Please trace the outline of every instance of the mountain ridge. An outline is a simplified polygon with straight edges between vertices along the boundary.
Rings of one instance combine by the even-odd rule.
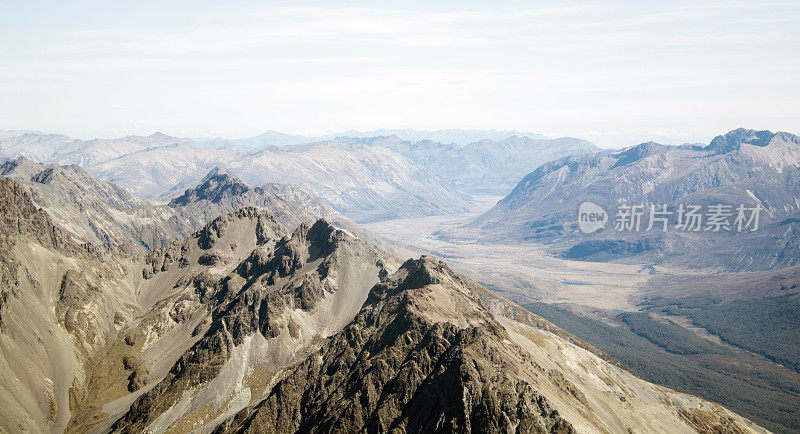
[[[303,222],[312,224],[318,217],[323,217],[352,232],[368,237],[362,229],[299,186],[279,184],[267,184],[252,188],[224,170],[213,170],[206,175],[207,182],[185,190],[182,200],[175,200],[167,205],[153,204],[135,197],[126,190],[93,177],[78,166],[43,165],[21,157],[15,160],[0,164],[0,177],[10,177],[25,187],[38,207],[44,208],[59,226],[79,241],[125,250],[134,249],[153,250],[189,235],[215,217],[248,206],[257,206],[267,210],[286,226],[296,226]],[[220,187],[226,190],[212,193],[213,187]]]
[[[444,145],[427,153],[418,152],[405,145],[398,147],[393,137],[340,137],[281,146],[265,143],[261,146],[239,145],[234,141],[199,142],[158,133],[147,136],[129,136],[117,139],[74,140],[64,136],[41,136],[30,134],[0,139],[0,156],[12,159],[23,156],[40,163],[57,164],[78,164],[94,176],[125,188],[138,197],[168,201],[181,194],[184,189],[203,181],[204,176],[215,167],[223,167],[252,185],[278,182],[300,184],[349,217],[359,222],[445,214],[464,210],[468,199],[460,188],[481,194],[504,192],[524,173],[539,163],[566,154],[585,152],[595,147],[587,142],[566,138],[552,140],[524,137],[508,132],[495,137],[503,141],[489,142],[486,134],[476,136],[463,147]],[[528,146],[509,146],[524,141]],[[436,156],[446,149],[451,155]]]
[[[788,133],[768,134],[751,130],[736,130],[715,139],[709,146],[702,148],[671,147],[648,142],[616,152],[565,157],[542,165],[522,179],[512,192],[491,209],[469,223],[461,230],[488,241],[539,242],[555,243],[552,249],[573,259],[602,260],[622,259],[643,254],[650,260],[662,261],[687,252],[685,262],[706,266],[716,263],[733,268],[784,267],[798,263],[800,258],[790,253],[799,232],[793,222],[800,210],[795,188],[800,182],[800,138]],[[650,210],[646,208],[640,232],[619,232],[613,229],[614,212],[621,203],[636,204],[667,204],[673,212],[667,222],[673,228],[677,222],[674,211],[681,204],[707,207],[720,203],[732,206],[761,207],[759,231],[751,234],[738,234],[739,238],[704,231],[645,231]],[[592,234],[583,234],[578,231],[576,215],[579,205],[587,201],[597,204],[608,212],[610,222],[605,229]],[[741,250],[742,244],[765,246],[758,256],[737,262],[721,253],[714,253],[712,246],[719,246],[726,252]],[[459,237],[459,229],[442,235]],[[704,251],[704,259],[690,253]],[[780,240],[786,236],[789,242],[782,246]],[[749,144],[754,140],[762,140],[757,144]]]
[[[242,411],[218,427],[215,432],[282,432],[422,430],[467,431],[573,432],[594,429],[631,429],[630,423],[649,430],[704,429],[729,429],[747,431],[753,426],[735,420],[719,410],[685,410],[654,416],[661,411],[651,407],[648,421],[630,419],[618,413],[623,425],[607,425],[591,416],[593,412],[590,398],[560,372],[541,365],[543,358],[533,358],[517,341],[525,331],[513,332],[515,322],[500,322],[484,309],[467,283],[448,269],[442,262],[424,256],[405,262],[396,273],[375,286],[354,321],[277,383],[269,396],[251,409]],[[702,426],[693,421],[692,415],[703,419],[707,425]],[[531,339],[538,340],[539,332],[532,332]]]

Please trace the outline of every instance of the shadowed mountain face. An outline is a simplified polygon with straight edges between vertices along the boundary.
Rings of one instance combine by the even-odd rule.
[[[280,431],[285,432],[376,430],[517,430],[521,432],[649,431],[670,432],[704,431],[757,432],[761,429],[720,406],[646,383],[613,363],[604,354],[450,270],[444,263],[427,257],[402,263],[366,242],[321,220],[290,230],[261,209],[248,207],[219,216],[186,238],[144,255],[122,255],[113,249],[100,255],[92,246],[77,244],[33,204],[27,190],[12,179],[0,179],[0,247],[3,252],[0,369],[0,426],[5,430],[96,432]],[[211,203],[238,189],[214,181],[186,196]]]
[[[469,224],[469,230],[489,241],[526,241],[555,243],[554,250],[574,259],[607,260],[641,255],[657,260],[684,255],[683,263],[706,266],[724,266],[737,269],[751,269],[784,267],[799,263],[800,229],[797,222],[800,211],[800,139],[791,134],[739,129],[716,138],[706,147],[675,147],[646,143],[615,153],[566,157],[541,166],[521,180],[513,191],[493,208]],[[662,225],[655,226],[656,230],[646,231],[649,224],[650,204],[666,204],[672,213],[666,217],[671,228],[678,224],[678,206],[701,206],[703,211],[716,204],[730,206],[732,214],[727,221],[733,226],[738,206],[761,207],[758,231],[742,233],[735,231],[709,232],[704,219],[700,231],[660,230]],[[600,205],[610,215],[605,230],[583,235],[578,229],[578,207],[587,201]],[[620,204],[643,205],[645,210],[639,231],[618,231],[613,228]]]

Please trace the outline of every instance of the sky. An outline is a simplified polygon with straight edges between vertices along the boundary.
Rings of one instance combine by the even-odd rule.
[[[581,2],[485,1],[330,2],[80,1],[1,1],[0,6],[0,129],[30,129],[67,134],[78,138],[115,137],[159,131],[182,137],[248,137],[270,130],[307,135],[384,128],[444,129],[508,129],[583,138],[606,147],[621,147],[653,139],[663,143],[706,142],[715,135],[740,127],[800,133],[800,1]]]

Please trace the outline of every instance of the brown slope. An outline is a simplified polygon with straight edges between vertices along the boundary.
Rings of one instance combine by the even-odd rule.
[[[0,427],[7,429],[30,430],[38,432],[63,429],[71,415],[68,394],[74,378],[81,376],[81,364],[93,350],[105,345],[107,333],[113,330],[117,307],[124,310],[131,291],[124,283],[108,286],[105,281],[121,278],[121,271],[91,246],[76,243],[52,222],[45,211],[36,208],[24,188],[11,179],[0,179],[0,260],[2,267],[0,282],[1,315],[0,334]]]

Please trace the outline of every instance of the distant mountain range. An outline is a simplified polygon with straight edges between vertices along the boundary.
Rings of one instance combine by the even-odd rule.
[[[686,261],[695,265],[728,266],[735,268],[768,268],[788,266],[800,263],[800,192],[800,138],[788,133],[739,129],[717,137],[706,146],[690,145],[675,147],[648,142],[614,153],[606,152],[565,157],[542,165],[521,180],[511,193],[490,210],[467,225],[468,230],[487,241],[522,241],[552,243],[554,249],[570,259],[607,260],[643,255],[659,261],[672,256],[688,255]],[[701,206],[704,211],[717,204],[731,206],[728,223],[733,224],[738,206],[762,207],[758,232],[708,231],[705,219],[698,232],[674,230],[680,206]],[[589,234],[582,233],[577,226],[579,204],[589,201],[602,207],[610,216],[604,230]],[[618,231],[613,228],[620,204],[642,205],[645,211],[640,231]],[[654,231],[646,231],[651,205],[666,204],[673,214],[665,215],[673,229],[662,233],[660,223]]]
[[[302,184],[336,209],[360,222],[450,213],[466,209],[469,198],[447,181],[420,167],[408,158],[387,149],[344,140],[333,141],[287,147],[271,147],[227,163],[229,169],[248,183],[255,184],[265,182],[284,182]]]
[[[548,139],[544,135],[510,130],[472,130],[458,129],[436,130],[390,129],[377,129],[379,130],[366,131],[350,130],[337,133],[321,135],[292,135],[270,130],[255,137],[235,139],[207,138],[195,140],[203,146],[217,148],[236,147],[253,150],[271,146],[285,146],[332,140],[341,137],[349,137],[364,138],[384,136],[393,136],[405,141],[415,142],[422,141],[431,141],[446,144],[454,144],[462,146],[483,140],[501,141],[513,137],[526,137],[534,139]]]
[[[402,140],[411,142],[428,141],[446,144],[454,144],[463,146],[484,140],[499,141],[514,137],[523,137],[540,140],[548,139],[542,134],[509,130],[466,130],[462,129],[430,130],[430,131],[407,129],[380,129],[369,131],[346,131],[335,136],[356,137],[364,138],[382,136],[396,136]]]
[[[0,155],[11,159],[22,156],[37,162],[51,164],[77,164],[96,177],[123,187],[138,197],[169,199],[200,180],[216,166],[226,167],[255,186],[272,182],[297,183],[309,189],[340,211],[362,221],[453,212],[464,208],[468,198],[444,180],[419,167],[406,157],[381,148],[348,143],[331,142],[287,147],[271,147],[251,154],[240,149],[214,149],[199,147],[190,140],[171,137],[159,133],[144,137],[127,137],[119,139],[81,141],[58,135],[41,135],[29,133],[0,141]]]
[[[161,200],[169,200],[200,181],[213,167],[223,167],[252,185],[271,183],[293,183],[305,187],[340,212],[359,222],[452,213],[464,210],[469,200],[468,194],[505,194],[520,177],[541,163],[560,156],[596,151],[594,146],[582,140],[566,138],[550,140],[515,136],[498,142],[487,139],[461,147],[454,144],[405,141],[396,136],[357,138],[345,137],[313,143],[266,147],[261,140],[284,136],[273,132],[244,144],[231,141],[199,143],[158,133],[148,136],[130,136],[118,139],[74,140],[66,136],[31,132],[18,132],[0,140],[0,158],[14,159],[21,156],[44,164],[79,165],[94,176],[122,187],[139,197]],[[503,136],[511,132],[459,131],[465,134]]]

